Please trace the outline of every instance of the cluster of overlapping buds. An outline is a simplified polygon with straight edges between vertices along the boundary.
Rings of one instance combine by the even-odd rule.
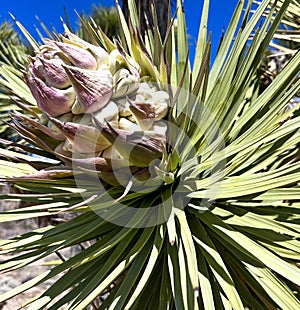
[[[146,77],[141,76],[139,65],[130,57],[115,49],[109,53],[99,46],[93,45],[70,33],[68,38],[63,38],[60,42],[46,39],[35,57],[30,58],[30,63],[25,76],[26,82],[40,109],[43,113],[41,119],[51,136],[60,141],[58,145],[54,151],[63,158],[71,158],[78,160],[93,160],[104,179],[108,172],[112,169],[112,161],[117,167],[128,166],[134,173],[148,167],[153,160],[161,158],[166,138],[167,125],[162,120],[167,114],[169,103],[169,94],[148,82]],[[115,179],[108,178],[108,183],[116,183]]]

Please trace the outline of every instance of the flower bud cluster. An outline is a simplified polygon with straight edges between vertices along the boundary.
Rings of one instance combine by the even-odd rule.
[[[31,57],[25,79],[31,92],[43,114],[42,118],[47,120],[45,124],[61,142],[54,151],[65,156],[90,157],[98,157],[122,159],[126,158],[131,166],[143,167],[150,163],[148,158],[143,165],[143,158],[138,157],[160,158],[162,153],[162,145],[165,141],[167,127],[162,120],[167,114],[169,103],[169,96],[167,92],[158,89],[158,87],[146,82],[141,82],[140,70],[139,66],[130,56],[121,54],[116,48],[109,53],[100,46],[96,46],[84,41],[71,33],[68,38],[63,38],[61,42],[46,39],[35,57]]]

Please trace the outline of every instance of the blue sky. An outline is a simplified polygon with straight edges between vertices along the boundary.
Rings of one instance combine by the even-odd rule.
[[[64,12],[63,8],[66,7],[71,23],[75,28],[76,24],[76,15],[74,11],[89,13],[93,4],[100,4],[106,6],[114,6],[115,0],[50,0],[46,1],[30,0],[2,0],[0,6],[0,23],[5,20],[12,20],[8,13],[10,12],[35,36],[36,33],[34,25],[38,25],[35,15],[39,17],[47,27],[54,26],[58,31],[62,31],[60,16],[64,16]],[[214,57],[220,37],[222,33],[222,29],[227,27],[238,0],[211,0],[210,5],[210,10],[208,30],[212,32],[212,57]],[[198,30],[202,7],[203,0],[185,0],[184,2],[187,24],[188,32],[191,38],[191,49],[190,53],[193,57],[194,44],[198,35]]]

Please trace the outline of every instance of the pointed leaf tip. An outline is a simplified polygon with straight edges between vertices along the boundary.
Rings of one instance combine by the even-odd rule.
[[[15,18],[15,16],[10,12],[8,12],[11,17],[14,21],[15,22],[19,21]]]

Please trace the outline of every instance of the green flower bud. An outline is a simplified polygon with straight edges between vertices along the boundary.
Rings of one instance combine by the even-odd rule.
[[[103,157],[109,159],[120,159],[122,158],[118,151],[117,151],[115,147],[111,146],[110,146],[104,150],[101,155],[101,157]]]
[[[118,107],[116,103],[112,101],[110,101],[107,105],[100,110],[96,112],[93,114],[96,119],[102,124],[105,125],[107,120],[108,121],[111,123],[114,123],[116,126],[118,123],[119,115],[118,111],[119,113]]]
[[[130,110],[130,104],[128,100],[123,98],[124,99],[118,99],[117,102],[119,110],[119,112],[120,116],[125,117],[131,116],[132,114],[132,112]]]
[[[105,138],[113,145],[123,158],[128,158],[130,165],[140,167],[147,167],[153,160],[161,158],[162,154],[161,141],[150,138],[145,137],[142,132],[132,132],[117,130],[111,127],[109,123],[104,127],[95,119],[94,119],[97,126]]]
[[[136,131],[140,131],[141,129],[137,124],[132,122],[126,118],[124,117],[120,117],[119,122],[119,129],[124,130],[132,131],[132,132]]]
[[[110,53],[108,57],[109,67],[110,72],[114,75],[116,72],[122,68],[124,68],[126,67],[126,63],[123,57],[120,52],[116,49]]]
[[[114,91],[113,94],[113,98],[124,97],[122,96],[127,96],[134,92],[138,89],[139,85],[139,81],[137,77],[132,74],[130,74],[129,70],[125,69],[119,69],[113,76],[113,87]]]

